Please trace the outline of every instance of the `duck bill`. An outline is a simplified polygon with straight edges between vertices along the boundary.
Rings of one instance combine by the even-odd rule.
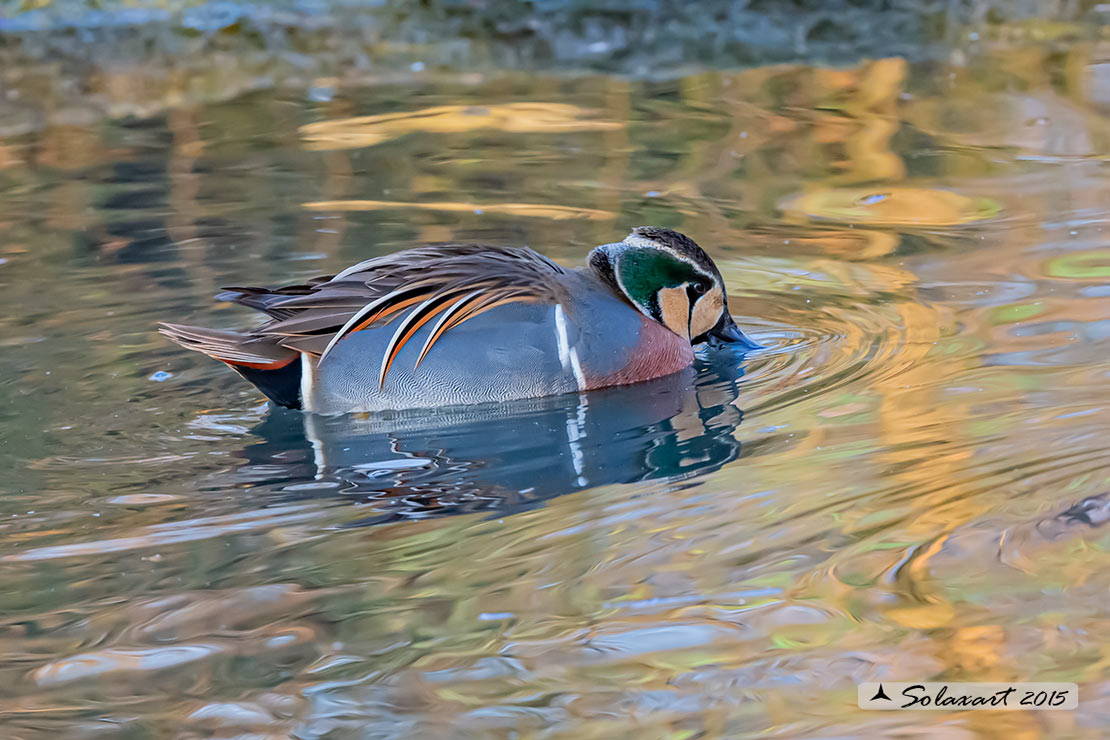
[[[766,348],[754,340],[743,332],[728,313],[722,315],[716,326],[707,333],[707,341],[710,346],[716,348],[728,344],[737,344],[742,348],[748,350],[757,350]]]

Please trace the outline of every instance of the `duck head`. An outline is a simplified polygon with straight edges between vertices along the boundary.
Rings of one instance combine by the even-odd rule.
[[[597,276],[644,314],[695,345],[706,342],[715,347],[725,343],[736,343],[746,349],[762,349],[760,345],[741,331],[729,314],[725,286],[719,271],[707,253],[690,238],[678,232],[658,227],[637,227],[621,242],[597,246],[589,255],[589,266]]]

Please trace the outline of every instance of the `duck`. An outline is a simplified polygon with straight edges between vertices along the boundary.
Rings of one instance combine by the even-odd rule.
[[[277,405],[317,414],[371,413],[539,398],[639,383],[681,372],[693,365],[696,345],[735,345],[745,352],[763,347],[740,329],[729,312],[725,283],[711,257],[692,238],[668,228],[636,227],[621,241],[594,247],[582,268],[567,268],[529,248],[463,243],[430,244],[368,259],[335,273],[276,288],[229,287],[215,298],[259,310],[269,318],[261,325],[241,331],[162,322],[160,332],[176,343],[226,364]]]

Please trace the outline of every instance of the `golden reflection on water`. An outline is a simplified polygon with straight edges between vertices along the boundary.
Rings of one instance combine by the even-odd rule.
[[[223,104],[174,107],[162,118],[81,125],[45,117],[42,129],[0,141],[0,342],[2,496],[0,500],[1,726],[9,737],[161,736],[386,737],[1103,737],[1110,722],[1110,445],[1106,437],[1110,333],[1110,101],[1096,81],[1106,50],[1079,44],[1065,50],[993,47],[968,63],[914,64],[890,58],[843,69],[785,66],[692,74],[670,84],[604,77],[443,79],[407,87],[349,86],[327,103],[290,105],[291,92],[259,93]],[[372,417],[338,430],[271,413],[231,374],[158,341],[152,325],[163,318],[225,325],[249,319],[209,300],[221,285],[293,281],[420,240],[477,239],[531,245],[568,264],[641,222],[686,230],[713,253],[728,284],[733,313],[771,348],[747,359],[739,376],[684,389],[521,409],[504,417],[456,412],[379,429]],[[865,713],[854,708],[856,681],[881,680],[1075,680],[1082,690],[1076,713]],[[535,466],[577,457],[573,475],[516,485]],[[558,439],[585,418],[590,434]]]
[[[799,215],[816,220],[826,220],[863,225],[932,228],[965,224],[998,215],[1000,206],[986,199],[972,199],[956,193],[934,189],[893,187],[872,189],[819,189],[790,198],[779,205],[786,215]]]
[[[604,220],[613,221],[617,214],[598,210],[563,206],[519,203],[478,204],[453,202],[414,203],[391,201],[359,200],[338,200],[336,201],[318,201],[302,204],[306,209],[316,211],[352,211],[403,210],[408,209],[482,214],[490,213],[555,220],[575,219]]]
[[[416,111],[328,120],[302,126],[299,131],[308,148],[314,150],[348,149],[374,146],[407,134],[418,132],[433,134],[463,133],[486,129],[515,133],[577,133],[609,130],[625,126],[623,121],[590,120],[591,112],[570,104],[530,102],[494,105],[461,105],[439,106]]]

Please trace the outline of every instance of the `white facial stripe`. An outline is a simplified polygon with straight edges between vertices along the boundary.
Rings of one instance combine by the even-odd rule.
[[[669,254],[676,259],[689,265],[702,277],[715,284],[716,281],[712,274],[707,273],[698,265],[681,254],[676,252],[665,245],[659,242],[634,234],[630,234],[619,244],[629,248],[645,248],[661,250]]]
[[[653,240],[634,234],[630,234],[621,242],[630,247],[634,247],[654,249],[663,249],[669,252],[662,244]]]

